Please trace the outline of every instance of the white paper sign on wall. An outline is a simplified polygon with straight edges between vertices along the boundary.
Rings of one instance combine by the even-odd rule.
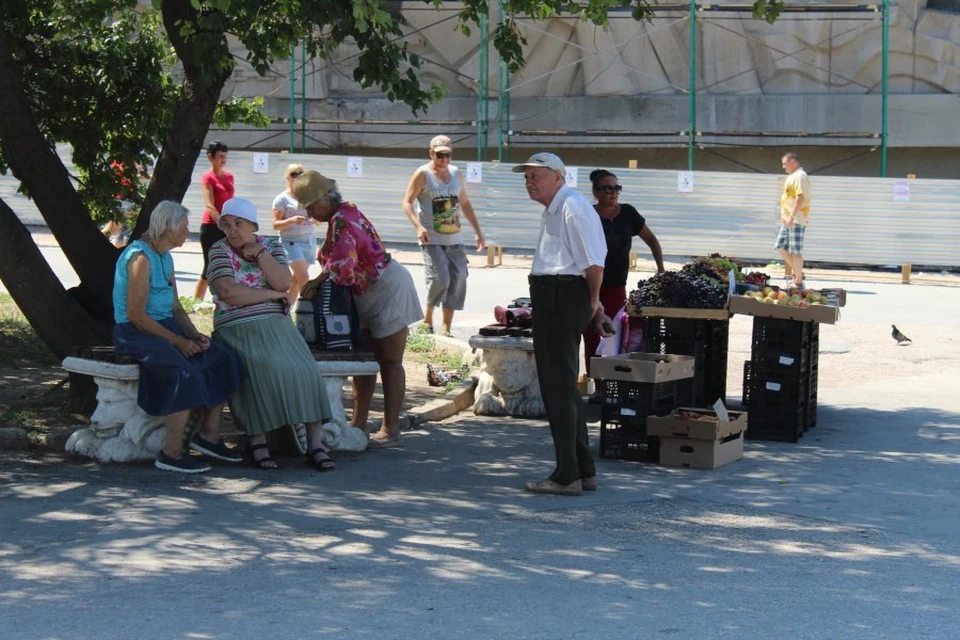
[[[466,166],[466,183],[473,183],[477,184],[482,183],[482,163],[476,162],[469,162]]]
[[[358,178],[363,176],[363,159],[360,157],[347,157],[347,176],[349,177]]]
[[[254,153],[252,158],[253,168],[253,172],[257,174],[265,174],[269,172],[269,154],[265,153]]]
[[[566,184],[574,188],[578,187],[577,186],[578,180],[578,167],[566,167],[566,174],[565,178]]]
[[[694,193],[694,174],[691,172],[678,172],[677,183],[677,188],[679,193]]]
[[[893,189],[893,201],[898,202],[910,202],[910,180],[901,179],[894,182]]]

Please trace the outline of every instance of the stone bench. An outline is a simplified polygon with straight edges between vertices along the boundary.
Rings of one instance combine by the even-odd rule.
[[[164,438],[163,418],[147,414],[137,404],[139,369],[138,364],[123,364],[96,359],[72,356],[64,359],[62,365],[68,372],[91,376],[97,385],[97,406],[91,417],[91,425],[74,431],[65,445],[66,451],[86,456],[102,462],[125,462],[154,459],[162,447]],[[352,360],[340,355],[334,359],[325,359],[322,353],[315,353],[317,367],[323,376],[333,416],[322,428],[322,440],[325,447],[337,451],[362,451],[368,446],[365,431],[348,425],[342,399],[342,390],[346,377],[356,375],[369,375],[378,373],[379,367],[375,361],[368,359]]]
[[[475,393],[474,412],[478,415],[506,415],[537,418],[545,416],[533,350],[533,339],[526,337],[498,337],[475,335],[467,341],[471,347],[481,350],[481,366]]]

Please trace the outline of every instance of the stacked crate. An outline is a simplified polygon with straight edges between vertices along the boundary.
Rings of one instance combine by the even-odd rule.
[[[694,378],[678,382],[679,401],[685,406],[710,407],[719,399],[726,403],[726,386],[729,319],[714,319],[647,316],[644,339],[647,353],[673,354],[693,356],[695,360],[695,373]]]
[[[647,419],[649,415],[666,416],[679,406],[678,381],[650,383],[619,380],[598,380],[602,394],[599,455],[603,458],[658,462],[658,438],[647,435]]]
[[[796,442],[805,431],[816,424],[817,373],[819,346],[819,324],[814,322],[755,317],[753,327],[751,360],[745,363],[743,398],[750,411],[750,427],[746,437],[751,439]]]

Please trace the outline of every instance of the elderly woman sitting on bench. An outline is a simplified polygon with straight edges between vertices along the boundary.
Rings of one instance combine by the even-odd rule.
[[[235,352],[199,333],[179,303],[171,250],[182,245],[188,234],[188,210],[176,202],[163,201],[152,211],[148,232],[125,248],[116,263],[113,299],[115,319],[114,336],[115,354],[132,356],[140,365],[138,404],[149,415],[164,416],[165,442],[155,462],[157,469],[185,473],[200,473],[210,470],[210,465],[186,453],[184,443],[185,431],[191,408],[204,407],[202,426],[188,446],[206,456],[237,463],[243,459],[222,443],[219,432],[222,409],[229,395],[240,386],[243,375],[242,366]]]

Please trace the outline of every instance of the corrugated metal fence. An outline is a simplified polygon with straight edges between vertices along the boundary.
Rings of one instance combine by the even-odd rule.
[[[943,180],[824,177],[814,175],[811,217],[804,254],[807,260],[855,264],[960,266],[960,181]],[[622,201],[634,205],[646,218],[668,256],[703,255],[714,252],[746,259],[764,260],[777,258],[772,246],[777,231],[779,196],[784,175],[695,172],[693,193],[679,193],[676,171],[614,169],[623,185]],[[400,206],[410,176],[421,160],[363,157],[360,177],[348,177],[346,156],[270,154],[268,173],[254,173],[252,152],[231,152],[227,169],[236,175],[237,194],[251,199],[258,207],[261,229],[270,235],[273,198],[285,188],[283,176],[287,163],[297,162],[337,180],[346,199],[356,202],[387,242],[415,242],[413,231]],[[511,172],[509,165],[482,163],[482,183],[466,186],[487,238],[507,248],[532,249],[536,244],[541,206],[528,199],[521,176]],[[28,222],[43,223],[34,207],[26,198],[14,195],[16,181],[8,176],[0,178],[0,195]],[[205,156],[198,161],[184,204],[192,210],[191,228],[197,230],[203,207],[199,184],[208,165]],[[579,167],[578,187],[586,193],[591,192],[587,176],[592,167]],[[647,255],[646,247],[636,239],[638,253]],[[66,149],[60,155],[70,161]]]

